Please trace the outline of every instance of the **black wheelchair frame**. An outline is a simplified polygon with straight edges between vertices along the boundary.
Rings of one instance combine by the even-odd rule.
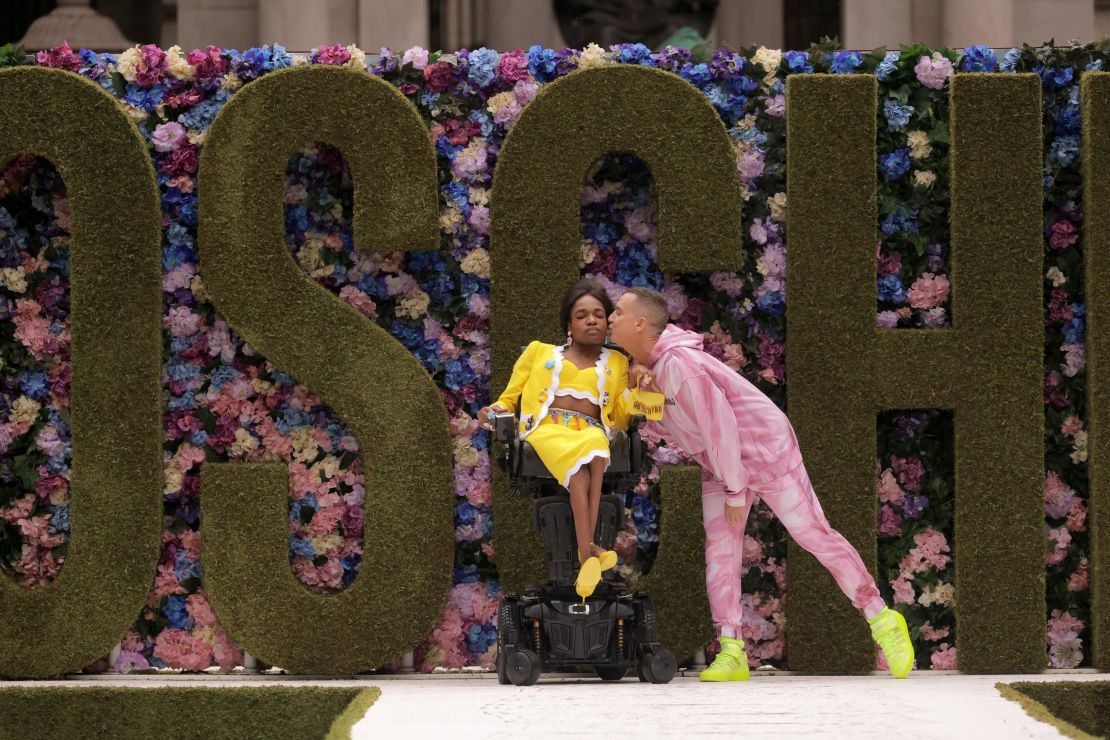
[[[608,574],[592,595],[583,601],[574,590],[574,579],[578,564],[573,518],[567,492],[555,481],[530,444],[519,439],[515,414],[496,415],[494,437],[501,450],[496,462],[510,477],[509,495],[525,494],[533,497],[532,524],[540,535],[548,558],[549,581],[544,585],[527,585],[520,593],[505,593],[499,606],[497,671],[500,684],[533,685],[545,671],[575,671],[588,666],[603,680],[618,681],[634,668],[642,682],[667,683],[674,677],[677,665],[673,654],[658,642],[655,608],[649,595],[642,591],[632,592],[617,578]],[[616,431],[610,444],[610,465],[605,473],[595,541],[604,549],[611,549],[624,517],[624,492],[639,483],[644,467],[645,450],[639,432],[646,419],[636,416],[627,432]]]

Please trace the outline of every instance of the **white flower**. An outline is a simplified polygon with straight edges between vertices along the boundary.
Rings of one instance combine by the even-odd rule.
[[[598,44],[590,42],[582,51],[578,61],[578,69],[588,69],[602,66],[611,62],[605,57],[605,52]]]
[[[914,172],[914,186],[921,189],[927,189],[933,185],[936,179],[935,173],[925,170],[919,170]]]

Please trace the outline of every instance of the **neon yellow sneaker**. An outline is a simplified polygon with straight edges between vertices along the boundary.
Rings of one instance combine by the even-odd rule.
[[[699,674],[699,680],[710,682],[747,681],[750,677],[748,660],[744,649],[742,640],[722,636],[720,639],[721,649],[710,666]]]
[[[880,613],[868,620],[873,638],[882,649],[891,673],[896,678],[905,678],[914,666],[914,650],[904,617],[897,611],[885,607]]]
[[[613,550],[604,550],[597,557],[602,571],[608,570],[616,566],[618,561],[618,556]]]
[[[598,558],[594,557],[590,557],[581,564],[580,569],[575,584],[577,594],[584,599],[593,594],[601,578],[601,568]]]

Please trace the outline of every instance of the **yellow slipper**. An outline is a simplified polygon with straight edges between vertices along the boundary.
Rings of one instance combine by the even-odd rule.
[[[577,594],[584,599],[593,593],[601,579],[601,567],[598,558],[594,557],[589,557],[581,566],[575,584]]]
[[[611,550],[602,551],[597,557],[599,561],[601,570],[605,571],[615,567],[617,565],[618,559],[617,554]]]

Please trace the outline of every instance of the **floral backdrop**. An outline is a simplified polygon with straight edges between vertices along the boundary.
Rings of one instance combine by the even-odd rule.
[[[0,48],[0,65],[35,63],[84,75],[121,100],[148,141],[160,185],[164,218],[164,527],[162,555],[146,606],[124,639],[115,669],[233,669],[244,655],[219,625],[206,599],[199,556],[198,499],[200,462],[281,459],[290,466],[289,558],[296,576],[319,593],[335,593],[359,576],[364,490],[355,441],[317,397],[249,349],[212,308],[197,270],[197,164],[207,127],[238,87],[275,69],[304,64],[345,65],[382,77],[411,99],[426,120],[440,162],[442,251],[410,255],[357,253],[351,245],[351,181],[341,152],[310,142],[290,159],[284,200],[288,246],[297,263],[316,280],[390,332],[433,374],[453,422],[456,510],[454,587],[436,627],[415,653],[418,670],[494,665],[499,587],[492,535],[489,440],[472,415],[489,400],[489,203],[491,175],[507,131],[541,86],[578,68],[634,63],[674,71],[706,94],[730,132],[743,185],[746,262],[738,273],[664,277],[656,267],[657,233],[650,171],[631,156],[608,156],[589,173],[582,199],[581,266],[617,294],[626,285],[664,289],[674,323],[703,333],[709,350],[785,407],[785,80],[788,75],[818,72],[875,74],[879,83],[878,125],[877,324],[920,331],[949,325],[948,144],[947,80],[956,70],[1039,73],[1044,87],[1045,561],[1048,583],[1046,650],[1054,668],[1084,665],[1088,640],[1087,442],[1084,427],[1084,311],[1079,233],[1082,224],[1078,84],[1082,71],[1100,69],[1110,54],[1105,44],[1072,47],[931,49],[916,44],[898,51],[848,52],[826,43],[806,51],[649,49],[641,44],[556,50],[429,52],[420,48],[372,55],[338,44],[295,56],[277,45],[245,50],[135,47],[117,56],[61,47],[30,56]],[[64,183],[49,163],[27,155],[0,167],[0,568],[24,587],[36,589],[56,577],[66,558],[71,444],[69,428],[68,207]],[[880,415],[876,470],[881,589],[910,622],[920,668],[955,668],[952,420],[945,411],[911,410]],[[785,534],[764,506],[756,506],[745,541],[744,633],[752,666],[788,667],[783,628],[787,578]],[[680,454],[652,440],[652,470],[632,493],[617,544],[623,576],[633,581],[649,571],[659,542],[659,465],[683,461]]]

